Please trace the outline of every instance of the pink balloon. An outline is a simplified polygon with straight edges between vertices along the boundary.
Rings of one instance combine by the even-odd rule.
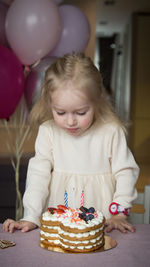
[[[55,57],[44,57],[40,62],[28,75],[25,82],[25,88],[24,93],[27,104],[29,108],[30,109],[31,109],[35,102],[39,99],[41,91],[41,89],[44,79],[45,72],[46,70],[56,59]]]
[[[0,44],[2,45],[6,45],[7,43],[7,41],[5,31],[5,23],[6,15],[8,10],[8,6],[7,5],[0,2]]]
[[[28,65],[32,64],[38,60],[43,57],[51,50],[52,50],[58,41],[61,31],[61,18],[59,12],[58,7],[54,1],[50,0],[32,0],[28,1],[16,0],[11,4],[6,17],[6,33],[8,41],[12,49],[18,57],[23,64]]]
[[[68,5],[63,5],[59,7],[59,9],[62,20],[62,32],[59,40],[56,46],[48,55],[53,56],[58,56],[56,57],[62,56],[67,53],[78,52],[83,52],[85,49],[88,43],[90,35],[90,28],[88,20],[84,13],[78,8],[74,6]]]
[[[5,47],[1,46],[0,47],[0,118],[8,118],[12,115],[16,108],[20,100],[23,93],[24,87],[24,80],[25,82],[24,74],[22,66],[12,51]]]

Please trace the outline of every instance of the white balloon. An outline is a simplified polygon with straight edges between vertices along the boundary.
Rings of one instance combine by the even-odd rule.
[[[8,10],[6,18],[6,35],[9,43],[12,49],[23,64],[30,65],[42,58],[50,51],[52,50],[58,41],[61,33],[61,19],[58,7],[54,1],[46,0],[15,0],[11,5]]]

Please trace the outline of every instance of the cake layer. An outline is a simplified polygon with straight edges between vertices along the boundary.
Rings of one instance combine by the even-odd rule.
[[[67,236],[62,236],[59,234],[54,234],[46,233],[42,231],[41,230],[41,235],[40,233],[41,238],[42,238],[48,241],[59,240],[64,243],[66,242],[77,244],[88,244],[89,242],[93,243],[97,241],[95,240],[98,240],[103,237],[103,232],[100,232],[94,235],[95,236],[90,236],[90,234],[87,238],[83,237],[77,238],[78,237],[74,238],[71,238]]]
[[[64,243],[61,245],[65,244],[63,245],[72,246],[81,246],[85,245],[83,246],[91,245],[99,243],[99,241],[103,238],[103,234],[101,234],[101,235],[95,238],[88,240],[81,240],[77,241],[75,240],[71,240],[60,238],[61,243]]]
[[[42,224],[40,228],[43,232],[50,233],[58,233],[59,226],[58,228],[58,226],[54,228],[53,227],[49,228],[43,225]]]
[[[102,232],[103,234],[104,229],[104,225],[102,226],[101,227],[101,228],[94,230],[89,231],[84,233],[77,233],[71,232],[73,233],[67,232],[66,232],[60,228],[59,231],[59,236],[62,238],[72,240],[77,240],[77,241],[81,239],[82,240],[90,240],[91,238],[95,238],[99,236]],[[48,237],[57,236],[58,232],[58,230],[54,229],[49,229],[45,227],[41,226],[41,231],[42,235],[45,235],[43,236]]]
[[[93,252],[100,249],[100,248],[104,246],[104,239],[102,240],[97,244],[95,245],[90,245],[86,247],[83,246],[79,247],[63,245],[61,247],[60,244],[56,244],[54,243],[52,244],[44,240],[41,240],[40,242],[40,246],[49,250],[54,250],[56,251],[55,247],[56,248],[58,248],[57,252],[58,251],[62,252],[66,253],[64,252],[80,253],[86,253]]]
[[[64,232],[72,233],[72,231],[75,233],[85,233],[90,231],[94,231],[101,228],[104,224],[104,218],[101,224],[100,222],[98,225],[98,221],[96,221],[96,225],[94,225],[95,222],[89,224],[83,225],[76,225],[78,224],[73,225],[71,224],[67,226],[65,222],[67,221],[63,221],[63,222],[60,227],[61,227],[62,230],[64,230]]]
[[[59,232],[59,236],[62,238],[75,241],[85,240],[83,241],[94,239],[92,238],[97,238],[99,236],[103,233],[103,230],[100,230],[98,229],[94,231],[88,231],[90,232],[75,234],[77,233],[68,233],[60,230]],[[104,229],[104,227],[101,227],[101,229]]]

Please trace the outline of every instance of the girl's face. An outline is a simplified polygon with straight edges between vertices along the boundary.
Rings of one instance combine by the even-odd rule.
[[[53,117],[56,124],[61,128],[68,132],[69,134],[77,136],[82,134],[83,133],[92,125],[94,118],[94,108],[92,104],[87,97],[85,93],[75,89],[74,90],[74,86],[72,82],[67,82],[62,85],[60,89],[58,89],[52,93],[51,98],[51,104]]]

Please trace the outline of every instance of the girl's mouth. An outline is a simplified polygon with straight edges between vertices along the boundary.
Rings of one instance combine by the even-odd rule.
[[[71,133],[76,133],[78,129],[79,128],[67,128],[67,130]]]

